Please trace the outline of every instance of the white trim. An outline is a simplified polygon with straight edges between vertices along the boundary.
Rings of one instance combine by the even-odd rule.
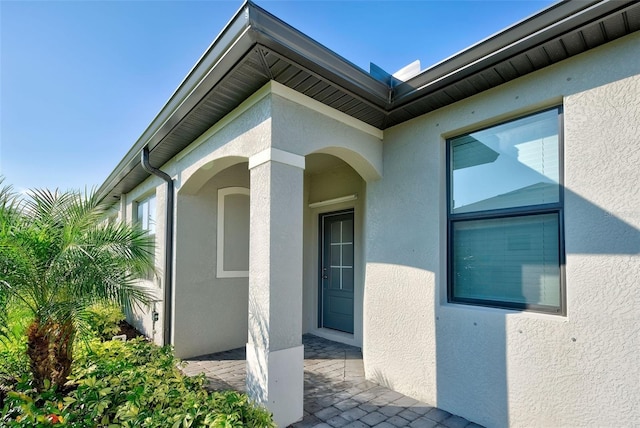
[[[326,116],[343,123],[353,128],[361,131],[381,140],[384,138],[384,132],[377,128],[347,114],[326,105],[318,101],[292,89],[276,81],[271,81],[269,84],[271,88],[271,93],[282,97],[311,109]]]
[[[377,128],[315,100],[290,88],[275,81],[270,81],[249,97],[237,107],[213,125],[192,143],[174,157],[176,162],[181,160],[200,145],[243,114],[263,99],[269,95],[274,94],[306,107],[349,126],[373,136],[381,140],[384,140],[384,132]]]
[[[217,234],[217,258],[216,269],[218,278],[228,278],[249,277],[249,271],[228,271],[224,270],[224,230],[225,196],[233,194],[241,194],[249,196],[250,192],[248,188],[240,187],[229,187],[218,189]]]
[[[275,148],[268,148],[250,157],[248,168],[251,169],[269,161],[273,161],[296,167],[303,169],[305,169],[305,157]]]
[[[250,343],[246,343],[246,354],[247,379],[254,391],[259,403],[267,407],[273,414],[274,422],[279,426],[288,426],[303,418],[304,376],[304,346],[300,345],[274,351],[263,349]],[[282,317],[286,314],[277,314]]]
[[[358,194],[349,195],[332,199],[317,202],[309,203],[308,208],[315,208],[327,206],[355,200],[359,199],[358,198]]]

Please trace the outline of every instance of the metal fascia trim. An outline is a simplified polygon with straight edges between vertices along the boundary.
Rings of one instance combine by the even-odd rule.
[[[102,199],[123,180],[122,172],[126,169],[125,175],[133,169],[139,162],[138,156],[143,147],[148,144],[151,150],[158,142],[157,138],[152,142],[152,138],[157,136],[160,129],[169,125],[171,130],[183,117],[176,120],[175,116],[180,113],[186,115],[197,102],[187,102],[195,95],[205,95],[217,82],[205,81],[223,60],[235,49],[254,45],[252,41],[247,41],[245,36],[250,36],[249,32],[251,9],[255,7],[252,2],[246,1],[227,24],[192,68],[153,120],[103,183],[98,190],[98,194]],[[184,110],[189,104],[194,104],[185,113]],[[205,83],[210,84],[208,88],[203,87]],[[247,52],[243,52],[238,58],[242,57]]]
[[[372,102],[376,105],[384,108],[386,104],[388,85],[374,78],[368,73],[357,66],[263,9],[254,5],[251,11],[250,25],[256,42],[277,53],[298,62],[307,69],[323,76],[325,80],[330,81],[340,87],[346,86],[346,89],[356,92],[359,96]],[[325,75],[329,73],[339,81],[330,79]]]
[[[456,81],[464,79],[472,68],[484,69],[483,65],[495,64],[562,34],[566,33],[624,5],[622,2],[613,2],[608,0],[586,2],[570,1],[557,4],[494,35],[448,58],[424,71],[417,76],[398,87],[391,112],[406,105],[421,92],[440,89],[446,85],[443,81],[448,80],[453,80],[455,75],[461,75]]]

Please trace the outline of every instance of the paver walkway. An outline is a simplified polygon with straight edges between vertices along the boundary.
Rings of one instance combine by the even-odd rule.
[[[369,427],[386,428],[398,427],[427,428],[476,428],[480,426],[465,419],[411,398],[369,381],[365,381],[361,349],[309,335],[303,335],[303,343],[305,347],[304,378],[304,419],[292,425],[293,428],[317,427],[322,428],[358,427],[365,428]],[[219,390],[230,389],[244,392],[246,372],[245,365],[245,348],[207,355],[187,360],[187,365],[183,371],[188,375],[204,373],[208,380],[210,388]]]

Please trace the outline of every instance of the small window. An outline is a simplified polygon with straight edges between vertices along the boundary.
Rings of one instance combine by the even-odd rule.
[[[249,226],[250,220],[249,189],[241,187],[230,187],[218,189],[218,217],[217,240],[217,277],[222,278],[249,277]]]
[[[142,200],[137,203],[137,222],[140,224],[141,228],[149,232],[149,234],[155,236],[156,232],[156,196],[152,195]]]
[[[564,292],[562,274],[564,256],[563,235],[563,196],[561,178],[561,108],[558,107],[485,129],[458,136],[447,141],[448,155],[448,234],[449,256],[448,298],[450,302],[564,314]]]
[[[152,195],[137,202],[136,215],[136,220],[142,229],[147,231],[155,242],[156,228],[156,195]],[[156,280],[154,270],[149,270],[144,278],[150,281]]]

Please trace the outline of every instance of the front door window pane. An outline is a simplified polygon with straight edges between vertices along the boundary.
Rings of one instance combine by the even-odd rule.
[[[335,222],[331,224],[331,233],[330,242],[333,243],[340,243],[341,241],[342,226],[342,222]]]

